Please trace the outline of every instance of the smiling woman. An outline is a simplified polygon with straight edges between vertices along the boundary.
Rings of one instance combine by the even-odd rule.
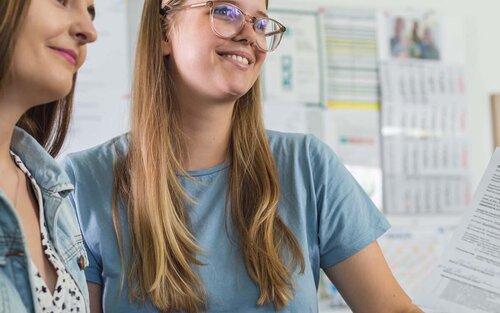
[[[65,196],[72,188],[65,173],[52,158],[60,151],[69,126],[76,72],[86,58],[86,45],[97,38],[92,22],[95,14],[92,0],[70,0],[66,1],[46,0],[1,0],[0,6],[0,261],[0,305],[3,312],[51,312],[88,311],[88,293],[82,269],[87,263],[76,218]]]
[[[86,270],[93,312],[246,312],[318,312],[316,291],[320,270],[324,270],[342,293],[355,312],[385,313],[392,312],[419,312],[394,279],[375,241],[390,225],[329,148],[313,136],[266,131],[263,127],[259,77],[266,55],[278,48],[285,26],[268,16],[266,0],[199,1],[195,0],[145,0],[137,48],[130,132],[89,150],[69,155],[64,162],[68,173],[75,185],[75,192],[70,197],[79,217],[91,265]]]

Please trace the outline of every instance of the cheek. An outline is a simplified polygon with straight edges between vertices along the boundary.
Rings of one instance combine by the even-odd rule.
[[[14,51],[13,57],[11,63],[10,70],[10,74],[11,78],[15,80],[19,79],[23,80],[31,76],[35,76],[36,74],[34,69],[39,69],[43,66],[43,62],[41,62],[39,57],[30,50],[24,49],[20,43]]]
[[[256,56],[261,63],[265,63],[264,62],[267,56],[267,52],[263,52],[259,50],[257,50],[256,55]]]
[[[212,58],[211,51],[206,45],[200,44],[200,41],[187,42],[185,41],[176,43],[172,46],[172,50],[171,54],[175,60],[177,68],[181,71],[190,71],[192,74],[192,71],[203,71],[208,68],[212,68],[212,64],[213,62]]]
[[[267,53],[262,52],[258,51],[256,54],[256,62],[255,67],[260,74],[260,72],[261,70],[266,58],[267,54]]]

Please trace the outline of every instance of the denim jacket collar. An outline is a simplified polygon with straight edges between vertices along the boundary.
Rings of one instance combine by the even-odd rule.
[[[75,189],[66,173],[47,151],[31,136],[27,132],[20,128],[16,127],[13,134],[11,146],[11,150],[22,159],[26,166],[37,182],[43,191],[47,191],[65,198],[69,192]]]
[[[41,191],[43,200],[45,217],[50,239],[69,272],[79,287],[88,305],[88,292],[82,268],[89,263],[86,255],[76,215],[67,197],[74,188],[68,176],[56,161],[40,146],[36,140],[23,130],[17,127],[14,131],[10,149],[19,156],[34,178]],[[14,270],[6,271],[0,270],[0,279],[4,284],[0,284],[0,312],[3,304],[7,305],[7,312],[41,312],[41,309],[34,305],[36,300],[33,282],[27,270],[29,266],[28,250],[18,214],[0,191],[0,235],[0,267],[5,266]],[[84,312],[89,312],[88,306]]]

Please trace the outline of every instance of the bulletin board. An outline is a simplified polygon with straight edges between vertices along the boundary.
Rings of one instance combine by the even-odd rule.
[[[292,132],[309,132],[315,134],[332,148],[375,203],[388,217],[394,227],[379,242],[394,274],[411,298],[424,288],[424,283],[457,225],[459,217],[470,200],[470,167],[466,117],[467,109],[464,58],[455,51],[464,43],[449,39],[446,35],[462,25],[455,20],[428,10],[353,9],[319,4],[316,6],[270,7],[270,14],[290,28],[290,34],[285,36],[277,54],[268,54],[263,74],[265,118],[267,128]],[[321,312],[349,312],[335,287],[322,276],[319,293]],[[315,54],[320,60],[310,60]]]

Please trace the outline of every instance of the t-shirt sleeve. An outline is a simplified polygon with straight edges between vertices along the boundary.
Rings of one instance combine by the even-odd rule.
[[[383,234],[390,228],[390,224],[361,187],[344,166],[332,150],[325,144],[314,138],[312,142],[311,153],[311,165],[314,171],[315,196],[316,196],[318,224],[318,235],[320,259],[320,267],[326,269],[346,259],[367,246]]]
[[[82,232],[84,245],[86,250],[89,261],[89,265],[85,269],[86,280],[90,282],[102,285],[102,265],[97,250],[89,248],[92,244],[88,242],[88,238],[92,238],[89,234],[89,228],[81,221],[87,219],[87,217],[82,215],[90,212],[84,212],[77,201],[78,197],[78,183],[75,178],[75,170],[71,161],[70,157],[66,157],[60,161],[61,166],[63,167],[75,188],[75,189],[72,193],[68,195],[68,199],[71,205],[76,211],[79,224]]]
[[[93,253],[89,248],[86,242],[84,240],[84,243],[87,253],[89,260],[89,264],[90,265],[85,268],[85,273],[87,281],[91,282],[96,284],[103,285],[102,276],[102,267],[99,263],[98,260]]]

